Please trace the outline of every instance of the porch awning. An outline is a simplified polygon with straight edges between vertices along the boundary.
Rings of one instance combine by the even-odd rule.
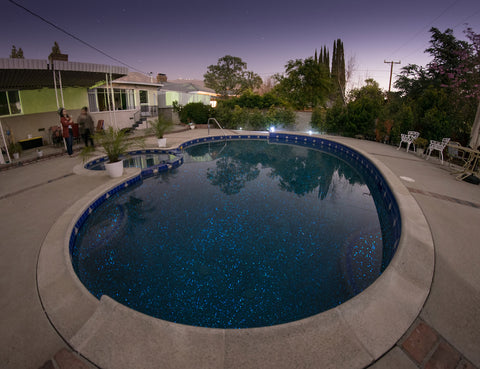
[[[53,69],[61,71],[62,83],[62,87],[90,87],[101,81],[105,80],[105,73],[112,74],[112,79],[119,78],[128,74],[128,68],[124,67],[90,63],[72,62],[54,60],[53,64],[49,64],[47,60],[29,59],[22,59],[0,58],[0,89],[6,90],[11,89],[37,89],[47,87],[54,88]]]

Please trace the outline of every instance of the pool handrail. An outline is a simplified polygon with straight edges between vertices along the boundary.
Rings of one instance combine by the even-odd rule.
[[[220,129],[225,137],[227,136],[224,130],[216,119],[212,117],[207,120],[208,135],[210,135],[210,121],[213,120],[217,125]]]

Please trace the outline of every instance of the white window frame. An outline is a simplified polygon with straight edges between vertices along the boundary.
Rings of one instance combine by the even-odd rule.
[[[21,97],[20,90],[1,90],[0,93],[4,93],[5,94],[8,108],[8,114],[0,115],[5,117],[8,116],[22,115],[23,113],[23,107]],[[16,92],[18,96],[19,112],[15,113],[12,113],[11,105],[9,96],[9,92]]]

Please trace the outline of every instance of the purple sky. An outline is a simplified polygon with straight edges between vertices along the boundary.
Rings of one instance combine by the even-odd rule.
[[[61,1],[15,0],[15,1],[110,55],[144,72],[165,73],[170,80],[181,78],[202,79],[208,65],[215,64],[219,58],[227,54],[241,57],[248,65],[248,69],[257,73],[263,78],[284,71],[284,66],[289,59],[304,58],[314,55],[314,50],[327,45],[331,54],[334,39],[341,38],[344,44],[346,60],[353,58],[355,62],[355,71],[350,84],[355,87],[362,85],[365,78],[375,78],[383,89],[388,89],[389,67],[383,60],[401,60],[401,65],[396,65],[393,72],[410,63],[424,65],[431,59],[424,52],[430,38],[429,30],[433,25],[442,31],[452,27],[457,38],[462,38],[466,23],[480,34],[480,0],[405,0],[401,2],[386,0],[361,1],[355,0],[332,0],[328,2],[309,0],[284,1],[245,0],[232,2],[228,0],[167,2],[133,1],[129,0],[103,1],[99,0]],[[54,41],[58,42],[63,53],[69,54],[69,60],[118,65],[118,63],[76,41],[6,0],[2,0],[0,19],[2,34],[0,41],[1,57],[9,57],[12,44],[22,48],[26,58],[47,59]]]

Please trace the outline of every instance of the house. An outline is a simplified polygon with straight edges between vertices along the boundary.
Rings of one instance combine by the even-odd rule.
[[[152,77],[136,72],[128,73],[128,69],[124,67],[52,59],[44,60],[2,58],[0,62],[0,120],[8,141],[15,141],[41,137],[40,143],[47,144],[51,143],[51,126],[59,126],[59,116],[57,112],[60,106],[65,107],[75,120],[78,116],[82,107],[88,106],[94,121],[104,120],[105,126],[113,126],[120,129],[130,127],[137,123],[158,115],[158,91],[163,85]],[[163,75],[159,75],[161,81]]]
[[[91,114],[97,119],[104,119],[105,122],[111,122],[119,128],[123,128],[130,127],[134,124],[152,117],[158,116],[158,91],[164,85],[152,77],[138,72],[131,72],[126,75],[112,80],[110,86],[104,82],[93,87],[88,90],[88,100]]]
[[[41,137],[44,143],[49,143],[51,138],[49,131],[50,127],[60,124],[57,111],[60,106],[65,107],[74,118],[78,117],[81,107],[90,105],[89,87],[107,79],[115,79],[128,75],[128,69],[124,67],[59,60],[19,59],[3,58],[0,61],[0,120],[9,140],[20,140],[35,137]]]
[[[173,118],[173,120],[178,122],[178,116],[173,113],[173,104],[176,100],[178,104],[183,106],[189,103],[196,102],[201,102],[206,105],[209,105],[218,96],[213,89],[205,87],[203,81],[197,80],[175,80],[168,82],[163,82],[163,86],[159,92],[158,99],[158,107],[164,116]]]

